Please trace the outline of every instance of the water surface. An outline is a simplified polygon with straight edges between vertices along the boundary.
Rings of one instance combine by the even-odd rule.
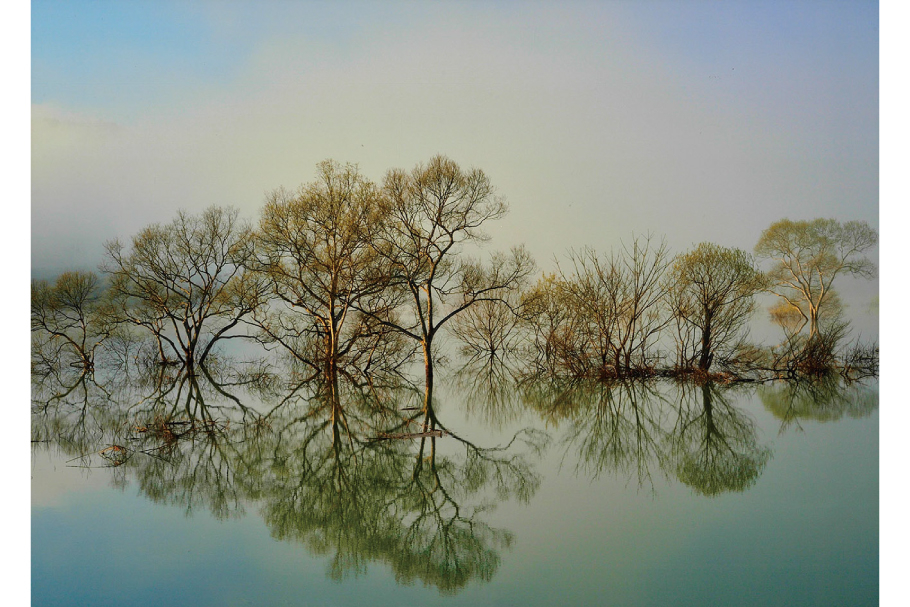
[[[700,386],[664,382],[519,386],[486,380],[482,372],[451,375],[437,395],[432,426],[441,436],[424,433],[419,392],[346,387],[336,403],[311,386],[293,386],[286,376],[262,385],[228,369],[207,379],[90,378],[64,374],[33,385],[32,542],[32,600],[35,605],[129,604],[134,605],[402,605],[406,604],[539,605],[562,604],[644,605],[875,605],[878,601],[878,383],[845,387],[836,383]]]

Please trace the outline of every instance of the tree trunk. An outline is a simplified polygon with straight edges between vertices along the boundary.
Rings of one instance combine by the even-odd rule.
[[[711,333],[712,331],[710,321],[708,321],[705,326],[702,332],[702,337],[701,350],[699,362],[699,369],[703,371],[708,371],[713,359],[713,356],[711,350]]]
[[[429,340],[424,340],[423,344],[425,363],[425,388],[424,413],[429,414],[432,409],[432,399],[434,374],[433,370],[432,349],[432,342]]]
[[[188,375],[193,376],[195,373],[195,353],[196,341],[188,336],[188,343],[184,350],[184,364],[187,371]]]
[[[809,335],[810,339],[817,335],[818,331],[818,311],[817,307],[810,307],[809,314],[810,333]]]

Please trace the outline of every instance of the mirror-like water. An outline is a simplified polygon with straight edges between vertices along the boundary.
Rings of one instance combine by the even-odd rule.
[[[405,604],[538,605],[560,604],[645,605],[875,605],[878,600],[878,383],[844,386],[836,382],[726,386],[653,382],[516,386],[473,369],[448,379],[428,417],[420,411],[420,393],[400,389],[341,386],[337,399],[310,385],[292,386],[287,377],[225,368],[207,377],[89,377],[64,373],[33,382],[32,599],[35,605],[129,604],[134,605],[401,605]]]

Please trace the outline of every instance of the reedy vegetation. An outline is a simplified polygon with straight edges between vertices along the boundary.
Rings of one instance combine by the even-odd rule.
[[[38,281],[32,285],[32,323],[37,353],[65,350],[90,371],[95,353],[115,328],[132,327],[150,333],[161,363],[178,362],[192,376],[220,339],[247,338],[287,353],[306,371],[302,374],[336,387],[340,374],[367,385],[380,377],[403,376],[410,361],[422,354],[425,412],[430,423],[438,337],[448,326],[472,359],[509,360],[519,375],[616,379],[672,374],[708,379],[719,369],[729,378],[823,374],[838,369],[852,377],[877,373],[878,346],[854,344],[848,352],[837,351],[847,331],[833,282],[841,274],[872,278],[876,268],[863,254],[877,243],[877,233],[863,222],[781,220],[765,230],[755,248],[756,256],[773,264],[764,274],[746,251],[703,243],[673,259],[664,241],[638,236],[605,255],[590,247],[571,251],[555,272],[528,283],[537,266],[523,246],[493,255],[485,262],[465,257],[464,246],[488,240],[482,228],[508,212],[483,170],[464,170],[447,157],[437,156],[410,171],[391,169],[380,186],[361,175],[356,166],[327,161],[318,164],[316,180],[292,192],[280,188],[268,195],[256,230],[238,219],[238,210],[212,207],[197,216],[181,212],[171,224],[150,226],[132,238],[129,248],[116,241],[107,244],[105,290],[93,274],[66,273],[52,286]],[[754,294],[766,290],[782,300],[770,313],[785,332],[784,342],[769,349],[749,344],[747,327],[755,309]],[[671,359],[660,347],[670,338],[676,350]]]

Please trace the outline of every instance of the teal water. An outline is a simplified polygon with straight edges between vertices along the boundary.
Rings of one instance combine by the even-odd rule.
[[[554,605],[876,605],[878,601],[878,384],[820,389],[774,385],[731,389],[690,387],[658,382],[646,385],[510,388],[494,394],[448,381],[438,395],[435,418],[451,434],[437,438],[371,440],[409,413],[400,411],[414,402],[398,394],[381,398],[386,414],[349,393],[335,412],[311,394],[231,388],[163,391],[156,387],[96,388],[89,381],[58,399],[60,385],[33,389],[32,540],[32,601],[34,605]],[[197,423],[168,426],[178,437],[135,428],[156,418]]]

